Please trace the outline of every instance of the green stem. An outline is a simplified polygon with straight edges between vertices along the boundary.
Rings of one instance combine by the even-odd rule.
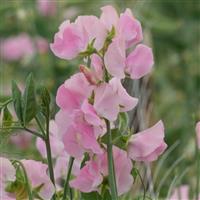
[[[64,191],[62,200],[66,200],[67,194],[69,190],[69,182],[70,178],[73,165],[74,161],[74,157],[70,157],[68,169],[66,180],[64,186]],[[70,198],[72,199],[71,196]]]
[[[51,149],[49,135],[49,120],[47,120],[46,125],[46,134],[45,141],[47,156],[48,165],[49,169],[50,178],[53,184],[55,185],[54,173],[53,169],[53,165],[52,158]]]
[[[110,187],[112,200],[116,200],[118,199],[117,192],[116,182],[115,175],[114,164],[113,160],[112,145],[112,138],[110,126],[110,122],[106,119],[105,119],[107,130],[108,137],[107,146],[107,151],[108,167],[108,172],[109,172],[108,176],[109,184]]]

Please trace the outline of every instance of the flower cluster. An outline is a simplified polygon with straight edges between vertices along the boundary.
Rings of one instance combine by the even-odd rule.
[[[121,113],[128,112],[137,106],[138,99],[129,95],[121,83],[126,76],[133,79],[139,79],[150,72],[154,62],[151,48],[143,44],[140,44],[143,38],[142,30],[140,22],[134,17],[129,9],[119,15],[112,6],[104,6],[100,18],[93,16],[79,16],[74,22],[66,21],[61,24],[57,33],[55,34],[54,41],[50,46],[54,54],[60,58],[68,60],[76,58],[78,56],[83,58],[84,63],[80,65],[80,71],[69,78],[58,88],[56,102],[60,109],[55,119],[58,129],[59,140],[55,139],[52,140],[52,147],[55,147],[55,153],[62,147],[71,156],[81,161],[87,153],[89,159],[70,182],[70,186],[83,192],[100,191],[101,185],[108,177],[109,173],[108,168],[107,145],[103,140],[109,131],[110,126],[112,131],[117,130],[117,122]],[[167,146],[164,140],[164,126],[162,121],[160,121],[152,127],[136,134],[127,136],[124,148],[117,145],[113,145],[113,155],[114,165],[118,195],[125,193],[130,189],[133,182],[133,178],[131,172],[133,165],[131,160],[149,162],[156,160],[163,153]],[[63,145],[58,144],[61,140]],[[123,136],[121,132],[117,134]],[[56,146],[60,147],[57,150]]]
[[[108,194],[114,199],[130,190],[134,181],[133,171],[136,169],[134,165],[135,161],[142,162],[151,162],[157,159],[168,147],[164,140],[164,126],[161,120],[150,128],[134,134],[128,128],[128,113],[138,105],[138,99],[129,95],[123,85],[124,78],[139,79],[151,72],[154,61],[151,48],[141,43],[143,39],[141,24],[132,14],[129,8],[119,15],[112,6],[104,6],[100,18],[93,16],[79,16],[74,22],[66,21],[62,23],[50,47],[54,54],[60,58],[68,60],[76,58],[82,58],[78,72],[65,81],[57,90],[56,101],[59,108],[54,120],[49,121],[50,115],[50,96],[46,88],[42,88],[40,97],[41,103],[37,105],[33,80],[31,75],[27,78],[25,90],[23,96],[16,83],[12,84],[14,107],[22,128],[36,136],[36,146],[42,157],[47,160],[48,165],[36,160],[26,160],[10,161],[6,158],[0,157],[0,168],[1,172],[0,183],[0,198],[10,200],[15,199],[34,199],[56,199],[56,196],[65,198],[69,186],[83,193],[95,192],[101,194]],[[29,52],[28,38],[24,35],[18,38],[22,43],[22,48],[12,52],[13,54],[8,56],[11,60],[15,60]],[[4,56],[12,49],[16,49],[17,43],[13,43],[12,38],[4,47]],[[27,128],[27,124],[34,118],[41,132]],[[44,6],[39,0],[45,16],[47,10],[51,8],[50,1],[44,1]],[[9,115],[8,110],[4,109],[5,114]],[[41,40],[37,46],[43,46]],[[72,173],[74,179],[69,179]],[[63,191],[63,180],[66,180],[64,186]]]

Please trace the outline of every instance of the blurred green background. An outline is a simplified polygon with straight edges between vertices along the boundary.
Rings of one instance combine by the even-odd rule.
[[[150,124],[152,124],[160,119],[164,120],[166,131],[166,140],[169,146],[177,142],[173,151],[165,160],[159,172],[159,176],[158,180],[154,182],[154,191],[158,188],[159,184],[169,168],[181,157],[180,161],[169,173],[161,188],[161,197],[166,196],[169,187],[175,175],[180,174],[186,169],[188,170],[181,180],[176,185],[187,184],[191,185],[190,194],[194,194],[196,171],[195,158],[194,154],[195,148],[194,142],[195,134],[195,122],[200,120],[200,2],[197,0],[108,0],[104,1],[100,0],[61,0],[55,1],[56,7],[55,13],[51,15],[45,15],[40,12],[36,1],[32,0],[0,0],[0,40],[2,44],[4,39],[25,33],[34,40],[39,37],[47,40],[48,43],[52,42],[59,25],[66,19],[74,20],[78,15],[100,15],[100,7],[110,4],[116,7],[119,12],[122,12],[126,7],[131,8],[135,17],[141,21],[143,27],[145,43],[149,44],[153,48],[155,59],[155,64],[154,69],[150,76],[150,83],[151,96],[149,102],[152,107],[150,114]],[[62,60],[54,56],[48,47],[44,52],[36,51],[32,56],[12,61],[1,58],[0,72],[1,76],[0,89],[0,98],[3,99],[10,94],[11,80],[15,80],[23,86],[23,84],[28,73],[33,72],[36,81],[38,85],[45,84],[51,92],[52,96],[55,96],[57,87],[74,72],[78,69],[78,60],[70,61]],[[26,150],[13,146],[13,153],[17,152],[20,156],[36,154],[32,147],[29,147],[30,152]],[[2,152],[12,154],[12,149],[8,148],[4,145]],[[152,174],[156,169],[156,162],[152,167]]]

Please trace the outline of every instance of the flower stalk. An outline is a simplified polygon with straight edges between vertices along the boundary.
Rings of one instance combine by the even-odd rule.
[[[116,183],[115,172],[113,159],[112,146],[112,138],[110,126],[110,122],[106,119],[105,119],[107,130],[108,137],[107,146],[107,150],[108,166],[108,171],[109,175],[108,176],[109,182],[111,193],[112,200],[116,200],[118,199]]]

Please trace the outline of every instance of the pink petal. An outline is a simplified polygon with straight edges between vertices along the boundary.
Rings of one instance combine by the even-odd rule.
[[[135,134],[130,138],[128,146],[128,154],[131,159],[138,161],[147,161],[147,162],[156,160],[160,154],[161,155],[163,153],[167,146],[164,142],[164,126],[162,121],[160,121],[152,127],[136,134]]]
[[[115,38],[111,44],[109,46],[105,54],[104,61],[106,68],[111,75],[116,77],[119,78],[124,78],[125,76],[124,71],[126,58],[125,57],[125,43],[123,39],[121,38]]]
[[[118,14],[115,9],[116,8],[111,7],[113,6],[107,5],[109,6],[105,6],[101,8],[102,12],[101,17],[100,15],[100,19],[104,25],[105,25],[108,30],[111,30],[113,25],[115,27],[117,24],[119,18]]]
[[[143,37],[142,32],[142,28],[140,22],[137,20],[132,16],[130,16],[130,11],[126,10],[126,12],[120,15],[119,23],[118,25],[119,33],[122,34],[126,42],[126,46],[127,48],[142,41]]]
[[[145,45],[140,44],[140,45],[137,46],[133,52],[129,54],[126,60],[126,72],[129,73],[132,79],[138,79],[144,76],[150,72],[154,63],[153,58],[153,56],[151,48],[150,48]]]
[[[109,120],[114,121],[117,119],[117,116],[119,112],[119,103],[116,95],[111,85],[104,83],[106,84],[101,84],[100,86],[95,89],[95,93],[94,106],[95,109],[99,115]]]
[[[137,105],[138,101],[138,99],[130,96],[126,91],[124,87],[122,85],[120,79],[114,78],[112,79],[111,79],[109,83],[111,84],[109,85],[112,85],[114,91],[116,92],[118,100],[119,100],[120,110],[122,112],[126,112],[131,110]]]

